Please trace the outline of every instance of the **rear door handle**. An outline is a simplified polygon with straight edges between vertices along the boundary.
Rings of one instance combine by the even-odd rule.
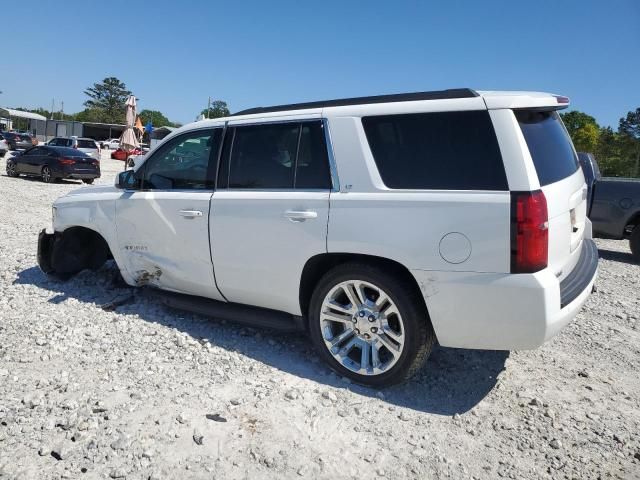
[[[190,218],[201,217],[203,216],[203,212],[198,210],[180,210],[179,213],[182,216],[186,218]]]
[[[302,222],[309,219],[314,219],[318,216],[317,212],[313,211],[299,211],[289,210],[284,213],[284,216],[293,222]]]

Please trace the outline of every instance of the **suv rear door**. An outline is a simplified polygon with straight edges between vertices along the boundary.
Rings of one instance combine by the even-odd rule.
[[[326,252],[327,227],[331,178],[323,122],[317,119],[283,121],[253,125],[248,121],[235,120],[228,123],[218,177],[218,187],[213,197],[210,224],[213,261],[217,284],[224,296],[231,302],[244,303],[300,315],[299,288],[303,267],[309,258]]]
[[[546,198],[549,222],[549,240],[548,265],[560,280],[566,277],[577,263],[587,226],[587,189],[582,171],[579,167],[578,159],[570,138],[557,112],[532,109],[519,109],[514,112],[535,167],[540,187]]]

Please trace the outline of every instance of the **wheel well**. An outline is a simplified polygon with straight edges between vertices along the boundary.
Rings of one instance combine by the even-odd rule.
[[[98,232],[85,227],[70,227],[63,231],[58,233],[56,237],[52,253],[52,260],[51,262],[53,270],[60,273],[76,273],[86,268],[96,270],[102,266],[105,261],[113,257],[107,242]]]
[[[382,257],[362,254],[340,253],[328,253],[315,256],[308,260],[304,267],[301,278],[299,296],[301,311],[303,317],[307,317],[307,314],[314,289],[323,275],[333,268],[344,263],[354,262],[365,263],[381,267],[386,272],[404,279],[414,288],[419,295],[418,296],[422,301],[425,311],[427,311],[426,303],[415,278],[405,266],[398,262]]]

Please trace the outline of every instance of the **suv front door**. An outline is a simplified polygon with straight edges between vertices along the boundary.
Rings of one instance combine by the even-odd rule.
[[[209,236],[209,209],[214,185],[215,165],[222,129],[207,128],[188,132],[169,140],[149,157],[136,173],[137,190],[126,190],[116,202],[116,217],[118,246],[125,261],[128,273],[140,284],[150,284],[165,289],[219,300],[223,299],[216,287],[210,251]]]
[[[270,123],[251,125],[246,121],[231,121],[227,127],[218,178],[218,187],[213,197],[210,223],[213,261],[215,266],[217,285],[228,301],[247,304],[300,314],[299,293],[300,279],[304,265],[309,258],[326,252],[329,198],[331,187],[331,176],[322,121],[318,118],[313,120]]]

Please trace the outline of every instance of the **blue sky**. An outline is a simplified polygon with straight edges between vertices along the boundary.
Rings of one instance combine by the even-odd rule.
[[[599,1],[581,0],[520,2],[514,1],[332,1],[167,1],[139,2],[115,0],[104,2],[30,0],[28,14],[21,8],[14,21],[3,10],[0,31],[3,45],[0,63],[0,105],[50,108],[53,97],[68,113],[82,109],[85,88],[108,76],[117,76],[140,98],[139,107],[163,111],[172,121],[191,122],[211,97],[226,100],[233,111],[254,106],[344,97],[461,87],[484,89],[543,90],[570,96],[573,108],[592,114],[602,124],[617,127],[619,117],[640,106],[640,0]]]

